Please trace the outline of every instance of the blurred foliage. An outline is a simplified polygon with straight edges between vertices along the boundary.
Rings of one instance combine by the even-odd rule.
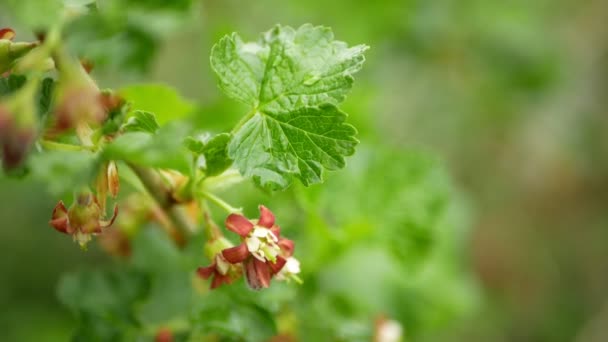
[[[344,171],[330,174],[325,184],[306,188],[298,185],[281,194],[262,194],[251,184],[225,193],[253,216],[258,203],[265,203],[276,212],[283,230],[297,241],[296,255],[302,259],[304,286],[275,285],[263,293],[243,292],[242,284],[207,294],[205,284],[192,285],[194,267],[206,264],[196,240],[182,254],[161,239],[155,227],[144,228],[135,240],[133,258],[121,267],[94,248],[85,254],[46,225],[53,206],[65,190],[61,181],[83,174],[79,162],[61,154],[29,162],[48,164],[53,172],[26,182],[0,178],[0,247],[4,252],[0,265],[4,280],[0,285],[4,341],[65,340],[73,333],[82,340],[133,340],[143,326],[183,328],[192,323],[198,330],[178,338],[195,340],[203,335],[219,334],[238,339],[262,340],[278,331],[297,331],[301,340],[366,341],[373,335],[374,321],[381,315],[400,321],[411,341],[606,341],[608,275],[605,271],[607,227],[608,159],[606,84],[608,65],[605,14],[608,9],[604,1],[434,1],[255,1],[132,1],[106,0],[71,25],[67,37],[72,50],[95,62],[94,75],[106,86],[118,88],[132,81],[154,80],[159,89],[122,88],[134,102],[153,101],[138,108],[155,111],[161,127],[170,117],[183,117],[188,125],[182,136],[198,131],[224,131],[232,127],[247,109],[222,97],[207,61],[212,44],[223,34],[238,30],[247,41],[277,22],[295,26],[307,22],[330,26],[341,40],[371,45],[368,61],[344,107],[360,134],[361,146]],[[46,27],[58,17],[56,1],[8,1],[0,3],[0,26],[15,25],[18,36],[29,35],[26,30]],[[128,137],[116,143],[113,157],[129,154],[149,165],[188,169],[190,161],[177,152],[171,160],[152,155],[147,145],[134,145]],[[59,297],[75,318],[56,303],[55,288],[61,273],[67,272],[59,284]],[[52,197],[39,181],[52,176]],[[181,95],[169,94],[160,83],[176,87]],[[153,148],[176,146],[182,142],[164,141]],[[155,331],[142,331],[150,339]],[[55,167],[57,160],[71,160]]]

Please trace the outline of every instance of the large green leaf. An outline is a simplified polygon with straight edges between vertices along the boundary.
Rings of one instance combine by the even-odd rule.
[[[220,80],[220,87],[231,98],[249,105],[251,109],[246,121],[236,131],[228,149],[229,156],[234,159],[243,175],[252,177],[260,185],[271,188],[280,189],[288,187],[295,176],[306,185],[322,182],[323,169],[334,170],[345,166],[344,157],[353,154],[357,141],[354,137],[356,130],[344,122],[346,114],[334,107],[344,100],[353,83],[353,74],[360,70],[364,61],[364,52],[368,46],[360,45],[350,48],[343,42],[335,41],[329,28],[304,25],[296,30],[287,26],[278,26],[263,35],[258,42],[243,42],[236,33],[223,38],[212,48],[211,65]]]

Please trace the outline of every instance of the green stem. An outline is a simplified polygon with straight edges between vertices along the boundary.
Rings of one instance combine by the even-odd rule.
[[[48,140],[40,140],[39,142],[42,147],[47,150],[71,151],[81,151],[88,150],[87,148],[79,145],[75,145],[56,142]]]
[[[230,214],[235,213],[242,213],[242,208],[235,208],[220,198],[213,194],[205,191],[199,193],[210,201],[223,209]]]
[[[159,175],[152,170],[129,163],[129,165],[134,172],[140,179],[142,183],[149,193],[163,210],[171,221],[178,232],[183,236],[190,236],[195,230],[194,225],[188,217],[185,212],[175,205],[176,204],[172,199],[170,191],[166,187]]]

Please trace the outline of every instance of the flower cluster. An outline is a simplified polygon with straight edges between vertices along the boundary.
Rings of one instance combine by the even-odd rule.
[[[295,246],[293,241],[280,236],[280,227],[275,224],[275,216],[269,209],[261,205],[259,208],[261,217],[257,220],[249,220],[240,214],[230,214],[226,220],[226,228],[238,234],[241,238],[241,243],[237,246],[225,248],[215,255],[212,265],[199,268],[198,274],[205,279],[214,276],[211,287],[214,288],[224,283],[228,284],[241,274],[235,276],[234,267],[238,267],[244,274],[248,284],[253,289],[268,288],[273,277],[279,280],[288,280],[292,279],[301,282],[297,275],[300,271],[299,262],[293,256]]]

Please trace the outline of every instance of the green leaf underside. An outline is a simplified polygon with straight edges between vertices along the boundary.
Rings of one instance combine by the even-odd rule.
[[[255,43],[244,43],[236,33],[223,38],[214,47],[211,54],[211,66],[220,78],[220,87],[230,97],[251,106],[251,117],[236,132],[228,147],[228,155],[235,160],[242,174],[253,178],[261,186],[277,189],[288,187],[294,178],[300,179],[303,184],[308,185],[321,182],[324,169],[335,170],[345,166],[344,157],[354,154],[356,129],[344,122],[346,115],[335,106],[343,101],[353,82],[353,74],[360,70],[364,61],[363,53],[368,46],[360,45],[349,48],[345,43],[333,40],[333,34],[328,28],[305,25],[296,30],[289,27],[278,26],[266,33]]]

